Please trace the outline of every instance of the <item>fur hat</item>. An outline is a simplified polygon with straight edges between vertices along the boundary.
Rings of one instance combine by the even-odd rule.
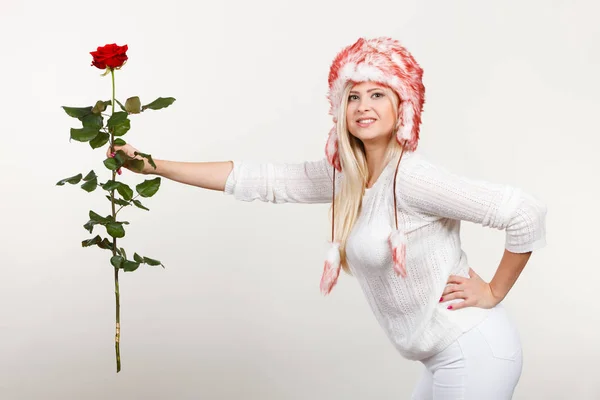
[[[328,79],[329,87],[328,99],[330,103],[330,114],[333,118],[334,126],[330,131],[325,150],[329,163],[341,172],[341,167],[338,152],[338,141],[336,129],[344,89],[348,82],[357,83],[369,81],[375,82],[388,86],[398,95],[400,101],[398,112],[397,138],[398,142],[404,145],[408,151],[413,151],[417,148],[422,111],[425,98],[425,90],[422,80],[423,71],[411,54],[396,40],[389,38],[382,37],[369,40],[361,38],[355,43],[340,51],[331,65]]]
[[[396,128],[396,138],[402,149],[394,176],[394,205],[396,230],[391,233],[388,240],[392,256],[393,270],[402,277],[406,277],[406,247],[407,239],[403,232],[398,229],[398,222],[396,198],[396,178],[400,161],[405,151],[415,151],[418,144],[422,110],[425,98],[425,90],[422,80],[423,71],[409,52],[396,40],[384,37],[370,39],[361,38],[355,43],[345,48],[335,57],[330,69],[328,81],[329,89],[330,114],[333,118],[334,125],[329,134],[325,149],[328,161],[333,167],[333,191],[332,234],[331,245],[328,251],[321,280],[320,289],[324,295],[329,294],[337,282],[340,270],[340,243],[335,241],[334,229],[335,219],[335,171],[342,171],[338,148],[337,126],[344,89],[349,82],[355,84],[368,81],[379,83],[391,88],[399,97],[398,121]]]

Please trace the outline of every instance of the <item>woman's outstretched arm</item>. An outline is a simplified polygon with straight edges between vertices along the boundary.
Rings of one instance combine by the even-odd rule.
[[[144,160],[144,167],[141,173],[148,175],[156,175],[181,183],[207,189],[219,191],[224,191],[227,179],[233,168],[233,161],[213,162],[187,162],[153,159],[156,165],[156,169],[149,164],[147,160],[135,155],[138,150],[129,144],[122,146],[115,146],[115,151],[121,150],[131,157]],[[110,156],[108,149],[107,156]],[[129,169],[134,172],[139,172],[131,169]]]
[[[219,191],[224,191],[227,179],[233,168],[233,161],[213,162],[186,162],[162,160],[154,160],[157,167],[156,171],[152,168],[149,173],[157,175],[177,182],[212,190]]]
[[[332,199],[333,171],[327,162],[326,158],[316,161],[307,161],[296,163],[281,163],[238,161],[206,162],[185,162],[154,159],[157,168],[155,169],[144,159],[145,164],[142,173],[158,175],[174,181],[207,189],[221,191],[241,201],[252,201],[257,200],[274,203],[330,203]],[[121,150],[132,157],[143,159],[139,156],[135,156],[136,149],[128,144],[123,146],[115,146],[115,150]],[[338,174],[336,180],[338,184],[342,174]]]

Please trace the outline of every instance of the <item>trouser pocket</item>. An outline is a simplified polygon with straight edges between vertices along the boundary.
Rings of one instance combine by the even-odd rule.
[[[515,324],[509,318],[506,311],[500,303],[493,309],[485,320],[476,327],[482,335],[490,350],[492,355],[496,358],[514,361],[521,356],[522,349],[519,334]]]

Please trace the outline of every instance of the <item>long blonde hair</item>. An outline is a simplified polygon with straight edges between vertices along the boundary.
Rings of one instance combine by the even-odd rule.
[[[335,206],[335,240],[340,243],[341,266],[346,273],[351,274],[347,263],[346,252],[346,242],[360,213],[362,205],[362,199],[369,175],[365,151],[363,143],[348,131],[346,120],[346,116],[349,93],[354,84],[349,83],[344,90],[340,107],[337,125],[338,145],[338,150],[343,173],[340,188],[334,200]],[[387,149],[385,163],[395,158],[400,153],[401,148],[396,139],[397,128],[394,127]],[[399,100],[395,92],[385,86],[383,89],[390,100],[396,113],[395,127],[397,127]]]

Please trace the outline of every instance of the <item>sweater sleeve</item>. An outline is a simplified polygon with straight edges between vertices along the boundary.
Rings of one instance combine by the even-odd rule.
[[[234,166],[225,184],[224,194],[233,195],[235,199],[248,202],[257,200],[274,203],[330,203],[332,199],[332,185],[333,169],[324,158],[318,161],[307,161],[299,163],[262,163],[242,161],[234,161]],[[336,183],[340,182],[338,178],[339,174],[336,174]]]
[[[428,217],[439,217],[472,222],[488,227],[506,231],[505,248],[513,253],[523,253],[543,248],[546,243],[546,205],[539,199],[519,188],[504,184],[493,183],[457,175],[440,166],[434,165],[419,154],[413,154],[406,166],[399,171],[397,183],[398,194],[409,208]]]

